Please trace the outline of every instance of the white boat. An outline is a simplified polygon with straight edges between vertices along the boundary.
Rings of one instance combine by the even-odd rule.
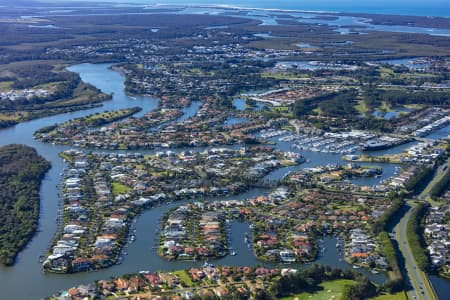
[[[233,250],[231,253],[231,256],[235,256],[236,254],[235,250],[234,252]]]
[[[209,261],[205,261],[204,265],[202,266],[206,268],[207,267],[212,267],[213,269],[214,265],[209,263],[207,262]]]

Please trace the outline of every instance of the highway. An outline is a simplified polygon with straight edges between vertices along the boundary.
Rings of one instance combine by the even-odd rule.
[[[436,295],[427,275],[419,269],[414,258],[409,244],[406,238],[406,230],[407,224],[413,212],[416,208],[414,202],[410,201],[408,204],[410,209],[407,212],[396,226],[396,239],[405,261],[406,271],[413,289],[408,291],[408,295],[410,299],[419,299],[432,300],[437,299]],[[438,169],[433,178],[418,197],[419,200],[424,201],[429,201],[433,206],[434,202],[429,198],[429,194],[434,185],[442,178],[450,164],[450,157],[446,162],[439,166]]]
[[[407,223],[410,218],[413,211],[416,208],[412,206],[400,221],[396,227],[396,239],[398,242],[401,251],[405,260],[406,270],[412,286],[412,290],[408,290],[408,295],[409,299],[419,299],[430,300],[437,299],[434,294],[431,286],[425,273],[422,272],[418,267],[415,261],[411,250],[406,238],[406,231]]]

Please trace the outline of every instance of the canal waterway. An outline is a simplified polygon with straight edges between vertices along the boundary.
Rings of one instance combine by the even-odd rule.
[[[113,100],[105,102],[103,106],[87,110],[58,115],[22,123],[10,128],[0,130],[0,146],[13,143],[20,143],[36,148],[39,153],[52,163],[52,167],[43,181],[41,189],[41,206],[38,232],[26,248],[18,255],[17,262],[13,267],[6,267],[0,266],[0,287],[2,295],[6,299],[38,299],[79,284],[89,283],[99,279],[146,270],[152,271],[181,269],[204,264],[200,261],[194,262],[181,262],[164,260],[157,255],[154,247],[159,235],[158,230],[161,216],[169,209],[178,205],[196,200],[194,199],[161,205],[148,210],[140,215],[133,226],[136,230],[136,241],[128,245],[124,250],[126,254],[121,264],[106,269],[88,273],[66,274],[51,274],[43,273],[38,257],[46,252],[57,230],[56,219],[61,202],[58,196],[59,186],[62,181],[61,174],[67,166],[58,155],[61,151],[67,150],[69,146],[46,144],[33,139],[33,132],[42,127],[95,113],[139,106],[144,109],[135,116],[140,116],[158,107],[158,100],[147,96],[137,97],[130,97],[124,93],[124,77],[118,72],[111,70],[109,64],[81,64],[69,68],[69,70],[79,73],[83,81],[92,84],[104,92],[113,94]],[[247,223],[231,222],[231,246],[236,252],[237,256],[229,256],[214,261],[215,264],[226,265],[262,265],[261,261],[256,260],[252,252],[244,242],[243,232],[249,231]],[[326,250],[317,262],[341,268],[351,268],[351,265],[339,260],[339,256],[335,247],[336,241],[332,238],[325,238],[323,244]],[[208,199],[212,201],[224,199],[247,199],[270,191],[262,189],[252,189],[242,195]],[[320,154],[311,154],[310,161],[316,164],[325,164],[329,162],[330,157]],[[191,106],[183,110],[189,118],[200,108],[201,102],[193,102]],[[371,279],[377,282],[381,282],[386,278],[381,274],[375,275],[365,272]],[[282,177],[290,170],[286,169],[273,176]],[[184,121],[186,116],[176,121]],[[292,264],[291,267],[301,267]]]
[[[120,73],[110,70],[110,64],[93,65],[88,63],[70,67],[69,70],[79,73],[83,81],[93,84],[106,93],[113,93],[113,100],[104,102],[104,106],[91,109],[58,115],[21,123],[13,127],[0,130],[0,146],[13,143],[24,144],[36,148],[39,153],[52,163],[52,167],[44,178],[40,191],[41,199],[39,226],[37,234],[24,250],[19,253],[16,264],[12,267],[0,266],[0,287],[3,299],[39,299],[49,295],[58,290],[72,286],[82,282],[88,282],[103,277],[121,273],[121,269],[115,269],[115,273],[101,273],[77,274],[68,276],[42,273],[41,265],[38,261],[38,257],[46,252],[57,229],[56,218],[58,214],[58,207],[61,201],[58,196],[59,190],[58,186],[61,182],[61,174],[66,166],[58,154],[70,147],[65,146],[42,143],[33,139],[34,131],[45,126],[63,122],[97,112],[109,111],[136,106],[141,106],[144,110],[136,115],[138,116],[157,107],[158,103],[157,99],[146,97],[128,97],[124,91],[124,78]]]

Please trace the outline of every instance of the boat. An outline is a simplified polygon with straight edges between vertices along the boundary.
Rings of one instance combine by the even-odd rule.
[[[391,143],[377,140],[372,140],[363,145],[362,150],[365,151],[371,151],[382,150],[387,149],[392,147],[392,145]]]
[[[281,251],[280,252],[280,258],[282,263],[292,263],[296,261],[296,259],[293,251],[289,250],[283,250]]]
[[[235,256],[236,254],[235,250],[234,252],[233,250],[231,253],[231,256]]]
[[[204,265],[202,266],[206,268],[207,267],[211,267],[212,268],[215,266],[212,264],[208,263],[208,261],[205,261]]]
[[[353,265],[353,269],[359,269],[362,267],[355,265]]]

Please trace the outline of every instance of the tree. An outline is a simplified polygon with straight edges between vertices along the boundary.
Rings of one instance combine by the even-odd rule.
[[[17,254],[27,243],[31,238],[36,230],[39,214],[39,192],[41,181],[51,165],[32,148],[21,145],[9,145],[0,148],[0,189],[2,193],[0,200],[0,261],[6,265],[12,265]]]

